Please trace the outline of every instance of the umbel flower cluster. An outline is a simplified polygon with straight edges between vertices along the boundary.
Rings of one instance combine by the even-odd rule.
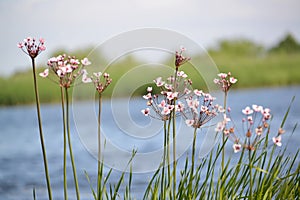
[[[64,54],[56,57],[53,57],[48,60],[47,65],[50,67],[46,69],[42,73],[38,74],[42,77],[48,77],[49,73],[49,69],[53,71],[55,75],[59,78],[59,84],[61,87],[68,88],[73,84],[75,79],[81,76],[85,78],[87,73],[85,69],[84,68],[92,63],[86,58],[85,58],[80,61],[74,56],[68,56]]]
[[[35,38],[31,37],[27,37],[27,38],[22,41],[24,42],[19,42],[17,45],[23,52],[32,58],[34,58],[38,56],[42,51],[46,50],[46,47],[44,45],[45,40],[42,38],[41,38],[37,41]]]
[[[152,81],[155,83],[156,87],[160,89],[160,94],[152,94],[152,87],[147,87],[147,93],[142,97],[147,100],[147,104],[148,108],[144,109],[141,111],[145,116],[149,116],[153,118],[158,119],[165,121],[169,119],[172,112],[176,112],[176,116],[180,115],[184,118],[187,125],[195,128],[199,128],[203,125],[208,122],[218,114],[222,110],[221,106],[213,104],[215,98],[210,95],[209,93],[205,93],[201,90],[195,89],[193,91],[192,84],[192,80],[188,79],[188,75],[183,71],[178,71],[179,67],[191,59],[188,57],[184,57],[182,54],[185,49],[182,47],[180,51],[176,51],[175,56],[175,75],[168,77],[165,81],[161,76]]]
[[[264,108],[261,106],[253,104],[251,107],[247,106],[241,111],[244,116],[242,119],[242,133],[238,131],[230,117],[231,108],[228,109],[228,115],[224,114],[224,121],[217,123],[216,131],[221,132],[231,140],[234,142],[233,147],[234,152],[237,153],[244,148],[251,151],[254,151],[258,145],[269,132],[269,121],[271,117],[271,112],[269,108]],[[272,138],[274,144],[281,147],[281,135],[285,132],[281,127],[278,131],[277,136]]]

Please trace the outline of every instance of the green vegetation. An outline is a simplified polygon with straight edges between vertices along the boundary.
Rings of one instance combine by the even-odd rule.
[[[216,64],[221,73],[230,71],[240,78],[238,88],[253,87],[260,87],[279,86],[300,84],[300,45],[289,33],[285,38],[272,48],[268,50],[257,44],[245,39],[227,40],[220,41],[218,48],[209,50],[208,53]],[[33,87],[31,69],[28,67],[28,71],[17,73],[7,78],[0,77],[1,90],[0,93],[0,105],[7,105],[28,104],[34,101]],[[128,71],[141,63],[136,58],[130,57],[126,57],[116,62],[110,64],[106,71],[111,74],[112,80],[118,80]],[[58,102],[60,98],[59,93],[59,89],[55,83],[49,79],[45,80],[38,77],[40,97],[42,103]],[[195,87],[204,88],[205,84],[201,78],[191,66],[187,64],[182,68],[194,81]],[[102,66],[109,63],[101,55],[100,51],[89,56],[89,58],[95,65],[88,69],[93,70],[94,67]],[[62,49],[52,54],[54,56],[64,52],[70,55],[74,55],[79,58],[86,56],[93,48],[89,48],[68,52]],[[123,84],[118,96],[127,95],[130,90],[135,84],[134,80],[129,79],[127,84]],[[113,81],[112,84],[104,94],[104,97],[111,95],[117,81]],[[139,95],[144,93],[144,86],[136,90],[135,94]],[[148,73],[160,74],[159,67]],[[193,60],[200,59],[201,63],[201,56],[191,55]],[[84,98],[87,91],[83,90],[79,98]],[[166,63],[172,66],[174,61],[172,59],[164,63]],[[42,71],[42,66],[38,71]],[[147,73],[147,76],[152,75]]]

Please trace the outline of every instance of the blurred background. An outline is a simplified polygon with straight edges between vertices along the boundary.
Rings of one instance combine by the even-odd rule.
[[[35,115],[34,99],[30,59],[17,47],[17,43],[29,36],[45,38],[46,51],[37,57],[38,71],[42,71],[46,67],[47,59],[62,53],[75,55],[79,58],[85,57],[96,47],[118,34],[137,29],[152,27],[175,31],[189,38],[206,50],[220,71],[225,72],[231,71],[238,80],[230,97],[231,104],[237,113],[247,105],[255,103],[270,107],[274,115],[274,131],[277,129],[293,96],[296,98],[285,127],[290,134],[295,124],[300,122],[300,104],[299,100],[300,88],[300,2],[296,0],[255,0],[251,1],[229,0],[222,1],[186,0],[153,0],[149,1],[133,0],[124,1],[116,0],[107,1],[99,0],[0,0],[0,49],[1,53],[0,76],[0,199],[30,199],[33,187],[37,188],[40,199],[46,198],[44,176]],[[44,121],[45,135],[49,156],[50,169],[56,200],[62,197],[61,127],[57,124],[61,123],[59,87],[50,80],[38,78]],[[84,168],[91,173],[92,183],[96,174],[96,161],[85,149],[78,136],[74,135],[75,151],[83,193],[83,199],[91,199],[88,185],[82,172]],[[148,57],[130,55],[116,61],[108,70],[114,80],[118,80],[124,73],[143,62],[153,56]],[[98,49],[99,53],[94,53],[91,61],[98,64],[109,63],[107,53]],[[137,194],[141,193],[150,175],[139,175],[134,190]],[[292,152],[299,147],[299,133],[290,138]],[[170,57],[159,57],[158,62],[172,66],[175,58]],[[113,91],[115,81],[104,94],[109,98]],[[142,121],[139,110],[133,110],[132,114],[137,119]],[[138,145],[126,140],[128,151]],[[106,119],[107,127],[115,125],[112,117]],[[203,87],[203,79],[194,82],[194,87]],[[201,59],[201,53],[193,52],[192,59]],[[187,66],[184,71],[193,78],[193,71]],[[119,96],[124,98],[127,94],[126,85]],[[140,95],[144,93],[145,87],[137,90],[135,94]],[[137,99],[139,109],[145,106],[144,102]],[[118,140],[118,135],[111,139]],[[84,99],[84,91],[80,98]],[[89,124],[84,124],[88,130]],[[118,142],[125,144],[123,140]]]

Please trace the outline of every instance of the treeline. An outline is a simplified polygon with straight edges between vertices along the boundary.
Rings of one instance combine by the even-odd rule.
[[[300,84],[300,46],[297,40],[291,34],[287,34],[284,38],[271,48],[266,48],[249,40],[245,39],[221,40],[216,47],[208,50],[210,56],[220,71],[225,72],[231,71],[239,80],[238,84],[234,88],[280,86],[287,85]],[[18,72],[9,77],[0,77],[0,84],[2,89],[0,91],[0,105],[8,105],[29,104],[34,102],[31,67],[28,67],[28,71],[22,72]],[[123,75],[134,67],[143,63],[133,56],[129,56],[110,64],[106,71],[111,74],[113,82],[104,95],[108,96],[112,95],[115,85]],[[59,86],[53,80],[38,78],[40,96],[41,102],[45,103],[58,102],[60,98],[60,93]],[[199,74],[196,74],[192,66],[185,64],[182,69],[194,80],[193,86],[205,89],[205,83]],[[104,66],[109,64],[101,52],[95,52],[88,56],[95,66],[102,66],[99,68],[94,68],[95,71],[104,69]],[[79,58],[82,58],[89,54],[93,48],[89,47],[84,49],[76,50],[71,52],[61,49],[54,52],[51,56],[56,56],[62,53],[66,53],[70,55],[74,55]],[[118,85],[118,96],[131,95],[131,89],[137,85],[131,77],[125,84]],[[85,100],[88,90],[84,89],[77,93],[77,97]],[[142,95],[147,85],[135,89],[133,95]],[[160,76],[159,68],[141,76]],[[170,58],[164,63],[168,65],[173,65],[174,58]],[[201,55],[191,55],[194,60],[198,59],[201,63]],[[37,71],[41,71],[47,66],[41,66]],[[137,78],[142,74],[136,74]],[[93,70],[93,66],[89,69]]]

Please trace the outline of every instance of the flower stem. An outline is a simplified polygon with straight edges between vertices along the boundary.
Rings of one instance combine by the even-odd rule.
[[[194,128],[193,142],[192,147],[192,153],[191,160],[192,158],[191,171],[189,181],[188,187],[189,193],[189,195],[192,195],[192,189],[191,191],[193,179],[194,170],[195,162],[195,156],[196,142],[197,132],[197,128]],[[191,196],[190,199],[192,199]]]
[[[68,88],[65,88],[66,104],[66,116],[67,132],[69,148],[69,150],[71,161],[73,173],[75,186],[76,192],[77,200],[80,200],[80,196],[78,182],[76,171],[76,168],[73,154],[72,147],[70,132],[70,128],[69,111],[69,103]]]
[[[177,175],[176,170],[177,166],[176,155],[176,115],[175,111],[172,112],[173,126],[173,163],[174,161],[173,166],[173,198],[176,199],[176,173]],[[174,101],[174,106],[175,104],[175,99]]]
[[[61,88],[61,100],[62,108],[63,126],[63,173],[64,195],[64,199],[66,200],[68,199],[67,188],[67,169],[66,165],[67,161],[67,141],[66,124],[66,115],[65,111],[64,92],[63,87],[59,87]]]
[[[164,144],[163,149],[164,147],[163,154],[163,163],[162,168],[161,185],[161,199],[166,199],[165,194],[166,194],[165,185],[165,168],[166,158],[167,148],[166,150],[167,146],[167,127],[166,120],[164,120]]]
[[[251,151],[249,148],[248,152],[249,162],[249,177],[250,181],[249,192],[249,200],[252,200],[252,189],[253,185],[252,174],[252,162],[251,155]]]
[[[33,73],[34,87],[36,104],[38,119],[39,131],[40,137],[40,141],[42,150],[44,165],[45,174],[46,178],[48,193],[49,200],[52,200],[52,193],[50,181],[50,178],[48,170],[48,165],[46,153],[46,150],[44,142],[44,138],[42,128],[42,121],[40,111],[40,104],[38,91],[38,87],[37,83],[36,74],[35,59],[33,58],[31,58],[32,63]]]
[[[98,163],[97,185],[97,189],[98,199],[100,200],[102,199],[101,184],[102,175],[101,164],[101,120],[102,102],[102,97],[101,93],[99,93],[98,112],[98,125],[97,129],[98,135]]]

